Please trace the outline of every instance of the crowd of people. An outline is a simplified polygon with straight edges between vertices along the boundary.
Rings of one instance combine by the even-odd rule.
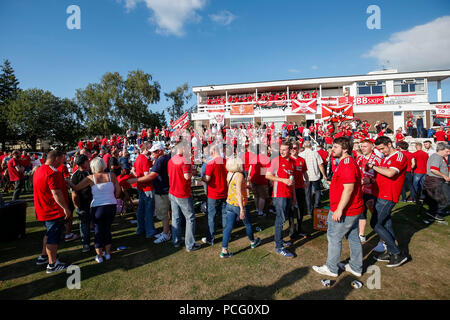
[[[266,92],[257,94],[248,94],[228,95],[228,101],[226,96],[208,96],[206,99],[206,105],[224,105],[228,102],[229,103],[240,103],[265,101],[283,101],[288,100],[288,93],[285,91],[278,92]],[[296,99],[317,99],[318,95],[314,89],[313,91],[295,91],[289,92],[289,99],[293,100]]]
[[[320,208],[328,189],[330,205],[328,220],[328,255],[325,265],[312,267],[318,273],[336,277],[340,269],[358,276],[362,274],[362,245],[366,242],[365,231],[369,211],[371,215],[370,225],[381,239],[374,250],[380,253],[375,259],[387,262],[387,267],[398,267],[407,261],[408,257],[400,248],[394,232],[391,216],[392,210],[400,199],[422,205],[424,198],[429,207],[427,214],[440,221],[450,200],[448,159],[450,148],[446,141],[439,141],[433,150],[431,141],[413,144],[417,152],[411,153],[405,138],[394,141],[385,135],[386,127],[373,134],[369,122],[356,120],[336,124],[318,122],[308,127],[303,124],[285,123],[277,130],[274,123],[234,127],[213,125],[198,132],[194,130],[145,129],[139,134],[130,129],[125,137],[114,135],[79,142],[77,152],[70,159],[60,150],[51,150],[44,158],[33,161],[16,150],[10,154],[2,152],[1,164],[6,163],[6,171],[2,170],[15,185],[13,199],[18,199],[23,185],[24,172],[31,172],[34,203],[37,219],[44,222],[46,228],[41,255],[37,259],[37,264],[47,264],[47,273],[63,270],[69,266],[58,259],[57,250],[63,231],[67,242],[78,238],[72,231],[73,210],[80,220],[80,233],[83,253],[91,250],[90,233],[94,232],[95,261],[101,263],[111,259],[111,224],[117,212],[123,212],[133,206],[132,197],[138,198],[136,234],[152,240],[157,244],[171,241],[175,247],[185,246],[186,251],[191,252],[201,248],[202,244],[213,245],[217,234],[216,216],[221,217],[222,239],[220,258],[228,258],[233,255],[229,247],[230,237],[236,221],[243,220],[251,249],[257,247],[262,240],[254,235],[249,207],[250,194],[254,199],[257,216],[265,216],[269,213],[275,214],[274,249],[278,255],[288,258],[295,257],[289,248],[296,239],[308,236],[302,225],[305,215],[313,215],[315,208]],[[196,218],[193,201],[192,184],[197,175],[204,186],[206,196],[207,232],[200,242],[196,240]],[[339,263],[343,236],[348,236],[351,256],[346,266]],[[154,223],[154,216],[164,225],[159,234]],[[283,235],[283,226],[287,220],[289,224],[288,240]]]

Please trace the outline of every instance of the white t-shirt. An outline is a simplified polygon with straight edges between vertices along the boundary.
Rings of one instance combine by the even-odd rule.
[[[304,128],[303,133],[303,137],[309,137],[310,131],[308,128]]]

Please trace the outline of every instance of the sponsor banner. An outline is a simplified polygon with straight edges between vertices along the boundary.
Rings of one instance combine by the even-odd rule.
[[[361,105],[380,104],[384,104],[385,98],[384,96],[359,96],[361,97],[356,97],[355,102],[356,105]]]
[[[292,100],[292,112],[299,113],[306,113],[310,114],[318,112],[317,111],[317,101],[316,99],[313,99],[309,100]]]
[[[285,106],[287,102],[285,101],[281,101],[275,100],[277,101],[271,100],[273,101],[258,101],[257,104],[261,107],[278,107]]]
[[[225,115],[224,110],[216,110],[215,112],[211,111],[210,111],[209,115],[210,119],[210,124],[215,124],[221,127],[225,126],[224,125],[224,119]]]
[[[356,105],[361,105],[382,104],[410,104],[416,102],[418,96],[414,95],[391,95],[389,96],[360,96],[356,97],[355,102]]]
[[[321,98],[321,100],[320,104],[323,106],[340,106],[344,105],[353,104],[354,102],[354,97],[348,96],[350,97],[329,97]]]
[[[230,115],[253,115],[254,113],[254,106],[252,105],[240,105],[236,106],[231,106],[230,113]]]
[[[439,118],[450,118],[450,105],[436,105],[436,117]]]

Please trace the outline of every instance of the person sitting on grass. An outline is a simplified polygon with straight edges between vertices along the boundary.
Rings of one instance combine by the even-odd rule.
[[[70,182],[71,188],[75,191],[79,191],[91,185],[91,190],[93,198],[91,205],[91,216],[94,222],[95,230],[94,234],[96,255],[95,260],[99,263],[103,262],[103,248],[105,249],[106,253],[104,256],[105,260],[110,260],[112,238],[111,233],[111,225],[116,212],[117,199],[120,195],[121,190],[116,177],[113,173],[106,173],[104,172],[107,167],[105,161],[101,158],[95,158],[90,163],[92,174],[83,179],[79,184],[74,185]]]
[[[243,165],[242,160],[236,157],[232,157],[226,162],[228,189],[227,203],[225,212],[226,224],[224,228],[222,244],[222,250],[220,256],[222,258],[228,258],[233,255],[228,250],[228,245],[233,227],[237,216],[242,220],[246,228],[246,232],[249,239],[251,248],[257,247],[261,242],[260,238],[255,239],[249,217],[249,211],[247,207],[248,200],[247,196],[246,187],[243,171]]]

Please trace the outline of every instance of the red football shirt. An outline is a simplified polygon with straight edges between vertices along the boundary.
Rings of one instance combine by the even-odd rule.
[[[436,142],[446,141],[445,140],[445,132],[443,131],[437,131],[435,134],[436,138]]]
[[[380,166],[381,162],[381,158],[377,156],[373,151],[369,156],[370,157],[365,157],[364,155],[360,156],[357,160],[357,163],[361,171],[362,178],[367,177],[371,179],[376,179],[377,173],[372,169],[366,170],[366,164],[370,163],[376,165],[376,166]],[[376,196],[378,195],[378,187],[376,183],[374,181],[374,183],[362,185],[362,190],[364,194],[370,194]]]
[[[336,170],[334,173],[330,186],[330,211],[334,211],[336,210],[341,199],[344,188],[344,184],[349,184],[354,183],[354,189],[349,201],[343,211],[343,216],[353,216],[361,214],[364,209],[364,205],[361,184],[361,173],[355,160],[351,157],[347,157],[340,161]]]
[[[401,151],[396,151],[395,153],[388,157],[382,159],[382,162],[379,167],[390,168],[396,169],[397,173],[394,177],[390,178],[384,176],[378,173],[376,180],[379,190],[378,198],[388,200],[397,203],[399,199],[405,178],[406,171],[407,165],[407,160],[405,155]]]
[[[128,174],[124,175],[121,175],[117,176],[117,179],[120,186],[125,190],[127,190],[131,188],[131,185],[126,181],[129,179],[135,178],[136,177],[132,174]]]
[[[412,163],[411,162],[414,157],[413,153],[412,153],[408,151],[400,151],[406,156],[407,162],[407,167],[406,171],[408,172],[411,172],[412,171],[411,167]]]
[[[289,179],[294,173],[294,163],[290,158],[286,159],[280,156],[271,161],[271,164],[268,170],[270,172],[276,176],[280,178]],[[272,197],[292,198],[293,194],[293,190],[291,186],[288,186],[284,183],[276,181],[273,181],[273,190]]]
[[[242,158],[243,156],[244,171],[248,171],[250,166],[251,165],[256,163],[256,158],[254,153],[247,151],[243,154]]]
[[[51,190],[61,190],[65,198],[67,204],[68,202],[68,194],[66,184],[62,174],[55,169],[54,171],[49,165],[41,165],[36,171],[33,176],[34,205],[37,218],[40,221],[45,221],[54,220],[65,216],[63,208],[58,205],[53,197]]]
[[[26,167],[25,168],[30,166],[31,164],[31,157],[29,155],[23,156],[22,154],[21,159],[22,166]]]
[[[133,166],[135,167],[136,174],[138,178],[143,177],[145,172],[149,172],[152,165],[151,161],[148,157],[143,154],[140,154],[136,159]],[[138,182],[137,185],[138,190],[143,191],[150,191],[154,190],[153,184],[152,182],[142,183]]]
[[[78,142],[78,147],[79,149],[83,149],[84,145],[85,144],[81,141]]]
[[[401,133],[397,133],[395,137],[397,143],[398,142],[399,142],[405,139],[405,136]]]
[[[191,173],[191,165],[185,161],[185,157],[181,155],[175,155],[169,160],[168,164],[169,184],[169,193],[174,196],[178,198],[187,198],[192,195],[191,190],[191,181],[184,178],[184,173]]]
[[[227,198],[227,190],[228,188],[227,183],[227,179],[226,160],[221,157],[216,157],[207,163],[205,174],[206,175],[211,177],[209,182],[207,184],[207,197],[211,199],[223,199]]]
[[[62,173],[63,177],[66,178],[70,178],[70,174],[68,169],[66,165],[64,164],[63,164],[57,168],[58,172]]]
[[[321,149],[317,151],[321,158],[322,158],[324,167],[326,167],[327,163],[328,152],[326,150],[322,149]]]
[[[429,156],[427,153],[422,150],[418,150],[412,154],[416,162],[416,166],[414,170],[414,173],[421,174],[426,174],[427,172],[427,163]]]
[[[249,177],[250,181],[254,184],[261,185],[267,185],[269,181],[265,178],[265,174],[268,167],[270,167],[270,162],[271,162],[269,157],[263,154],[258,154],[256,164],[251,164],[251,169],[249,173]]]
[[[21,166],[21,164],[20,160],[16,160],[15,158],[11,158],[8,162],[7,166],[10,179],[11,182],[17,181],[25,178],[23,172],[19,172],[15,167],[17,166]]]
[[[294,169],[295,189],[304,188],[304,174],[307,170],[306,162],[305,162],[304,158],[300,157],[298,157],[295,159],[291,157],[291,158],[294,163],[295,169]]]

